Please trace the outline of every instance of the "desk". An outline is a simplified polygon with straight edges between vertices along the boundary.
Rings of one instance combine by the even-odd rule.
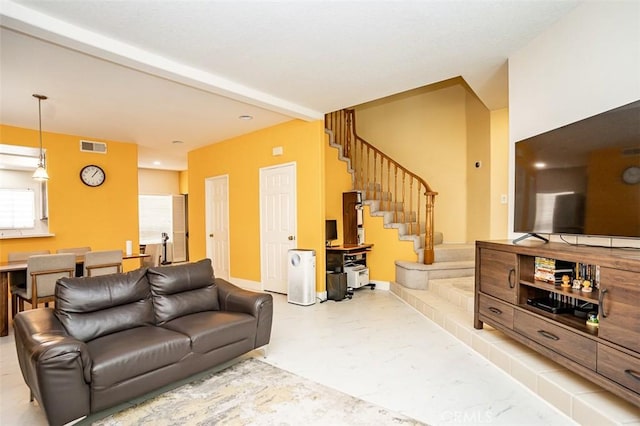
[[[367,264],[367,256],[374,244],[362,244],[360,245],[352,245],[332,247],[326,247],[326,264],[327,280],[331,278],[328,276],[333,273],[348,273],[346,278],[348,288],[355,289],[368,284],[372,290],[376,284],[369,283],[369,274]]]
[[[366,254],[370,251],[374,244],[363,244],[361,245],[326,247],[326,268],[327,272],[331,272],[335,271],[342,272],[344,267],[345,263],[355,263],[367,266],[366,259]]]
[[[1,262],[0,265],[0,337],[6,336],[8,335],[9,313],[8,305],[9,293],[9,284],[8,280],[9,272],[20,271],[26,271],[27,267],[27,261],[19,261],[17,262]],[[130,255],[123,255],[123,260],[128,259],[140,259],[151,256],[149,254],[135,253]],[[83,264],[84,260],[84,256],[77,256],[76,261],[79,264]]]

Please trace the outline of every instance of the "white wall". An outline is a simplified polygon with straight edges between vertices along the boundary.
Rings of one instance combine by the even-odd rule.
[[[513,148],[516,141],[586,118],[640,99],[640,2],[634,1],[592,1],[583,3],[515,54],[509,60],[509,116],[510,120],[509,199],[513,200],[514,165]],[[510,202],[509,231],[513,238],[513,203]]]
[[[179,182],[179,172],[167,170],[145,169],[138,169],[138,176],[139,194],[154,195],[180,195]]]
[[[640,99],[640,1],[592,1],[581,5],[514,55],[509,60],[509,80],[510,138],[512,142],[550,130]]]

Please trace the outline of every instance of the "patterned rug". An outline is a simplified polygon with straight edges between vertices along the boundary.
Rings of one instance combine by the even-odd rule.
[[[92,423],[95,426],[140,425],[316,425],[424,425],[417,421],[303,378],[251,357],[226,369],[162,394],[129,408]]]

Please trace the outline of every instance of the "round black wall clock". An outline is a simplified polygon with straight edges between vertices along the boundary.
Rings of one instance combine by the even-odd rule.
[[[80,174],[80,178],[83,183],[88,186],[92,187],[96,187],[102,185],[106,179],[106,175],[104,170],[100,167],[96,165],[87,165],[81,169]]]

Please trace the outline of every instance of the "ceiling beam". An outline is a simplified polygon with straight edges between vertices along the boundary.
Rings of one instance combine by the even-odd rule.
[[[1,26],[51,43],[161,78],[217,95],[306,121],[320,120],[324,118],[324,112],[313,110],[262,91],[245,86],[239,83],[150,52],[77,26],[26,7],[11,1],[1,1],[0,6],[0,20]]]

